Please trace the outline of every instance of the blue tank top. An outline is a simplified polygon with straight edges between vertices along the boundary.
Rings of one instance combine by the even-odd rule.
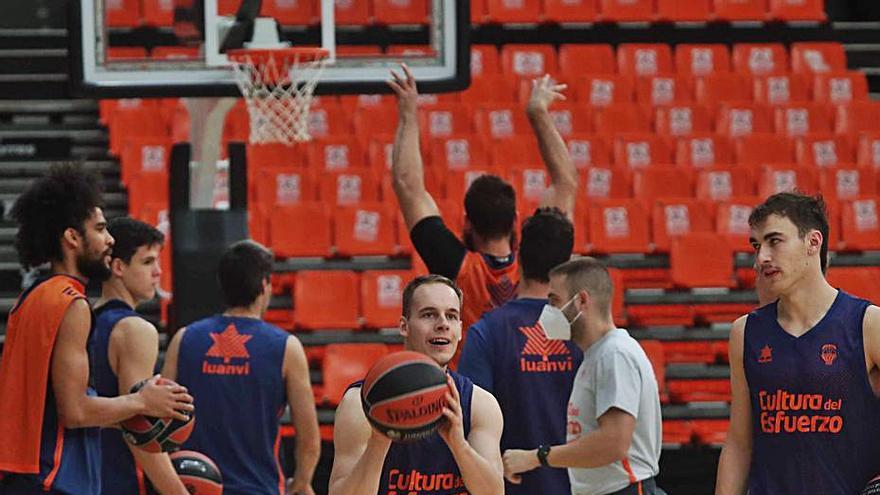
[[[567,407],[575,375],[583,358],[583,353],[572,341],[548,340],[537,322],[547,300],[524,298],[514,300],[487,314],[469,330],[468,339],[459,366],[459,372],[471,378],[478,385],[490,391],[498,401],[505,420],[501,443],[502,452],[508,449],[532,449],[541,444],[557,445],[566,443]],[[571,491],[567,469],[539,468],[522,474],[522,484],[517,485],[506,482],[506,495],[531,495],[539,493],[550,495],[569,495]],[[483,379],[480,374],[489,374]]]
[[[178,382],[189,389],[196,409],[194,430],[183,448],[205,454],[217,464],[223,477],[225,495],[276,495],[284,493],[285,485],[279,458],[280,438],[280,422],[287,400],[283,371],[283,359],[289,334],[274,326],[257,319],[216,315],[188,325],[181,341],[178,362]]]
[[[102,472],[101,470],[102,495],[124,494],[143,495],[147,493],[143,473],[117,428],[103,428],[101,434]],[[96,310],[95,336],[92,344],[93,370],[96,392],[103,397],[118,397],[118,377],[111,367],[109,359],[109,344],[112,332],[118,322],[125,318],[142,317],[123,301],[111,300]]]
[[[450,450],[438,433],[435,432],[425,438],[411,443],[393,442],[384,461],[377,495],[465,495],[469,493],[465,486],[458,466]],[[471,380],[452,371],[448,371],[458,390],[461,402],[465,438],[469,434],[471,425],[471,409],[473,386]],[[351,387],[361,387],[362,380],[351,385]]]
[[[859,493],[870,479],[880,473],[880,402],[873,392],[866,369],[863,342],[863,318],[869,303],[840,291],[820,323],[798,338],[785,332],[777,322],[777,303],[772,303],[748,314],[745,331],[743,357],[752,408],[753,444],[749,489],[751,495],[807,494],[826,495],[851,495]]]

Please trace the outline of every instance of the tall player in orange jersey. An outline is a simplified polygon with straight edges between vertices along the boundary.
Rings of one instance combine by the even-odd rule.
[[[50,276],[38,280],[21,295],[10,314],[0,370],[0,431],[4,432],[0,446],[0,492],[6,495],[39,493],[81,495],[100,493],[100,467],[98,427],[109,427],[137,414],[187,419],[181,411],[193,411],[192,399],[180,385],[159,385],[157,375],[138,393],[111,398],[96,397],[89,385],[90,371],[88,348],[92,327],[92,314],[84,292],[87,279],[104,279],[109,273],[110,256],[114,240],[106,228],[97,178],[72,165],[54,166],[46,176],[36,181],[16,202],[11,213],[19,228],[15,244],[22,265],[27,268],[50,263]]]
[[[483,313],[500,306],[515,296],[521,272],[516,259],[517,244],[514,233],[517,220],[517,203],[514,187],[495,175],[484,175],[474,180],[466,192],[464,200],[465,217],[464,240],[460,240],[446,226],[434,199],[425,187],[425,173],[419,145],[419,132],[417,102],[418,94],[415,78],[406,66],[402,65],[403,76],[392,71],[393,80],[388,82],[398,97],[399,122],[393,150],[392,165],[393,186],[415,249],[425,262],[430,272],[455,280],[465,294],[462,312],[463,339],[469,326],[479,320]],[[551,180],[551,186],[541,206],[555,206],[570,214],[577,188],[577,176],[545,105],[543,111],[530,105],[527,114],[538,139],[540,151]],[[546,77],[538,82],[554,93],[564,89],[564,85],[554,85]]]

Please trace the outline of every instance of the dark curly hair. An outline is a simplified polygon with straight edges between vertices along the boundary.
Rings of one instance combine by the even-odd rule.
[[[66,228],[74,228],[84,234],[84,223],[93,213],[96,208],[103,207],[99,177],[95,174],[84,170],[76,164],[59,164],[51,167],[47,174],[33,182],[30,186],[15,202],[10,213],[11,218],[19,225],[14,244],[21,264],[26,268],[35,267],[49,261],[58,261],[62,260],[61,238]]]

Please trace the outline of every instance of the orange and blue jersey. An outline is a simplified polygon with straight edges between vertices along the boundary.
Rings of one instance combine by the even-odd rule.
[[[498,401],[505,421],[501,441],[502,452],[508,449],[532,449],[541,444],[557,445],[566,443],[567,407],[575,376],[583,358],[583,352],[572,341],[548,340],[537,323],[547,299],[521,298],[509,302],[486,315],[470,328],[468,340],[463,350],[457,371],[470,378],[477,385],[493,394]],[[571,491],[567,469],[540,468],[522,474],[521,484],[506,483],[505,493],[509,495],[524,494],[569,495]]]
[[[383,465],[377,495],[468,495],[459,467],[447,445],[437,431],[420,440],[406,443],[396,442],[391,444]],[[471,406],[474,383],[465,376],[449,371],[459,392],[463,418],[464,436],[468,437],[471,427]],[[361,387],[362,380],[349,387]]]
[[[106,428],[101,430],[101,443],[102,465],[101,474],[103,495],[109,495],[114,493],[136,495],[145,495],[147,491],[144,474],[123,438],[120,430],[115,428]],[[112,369],[109,359],[109,344],[113,330],[122,319],[133,317],[142,318],[139,314],[125,302],[118,300],[111,300],[95,310],[95,336],[92,343],[93,373],[97,394],[103,397],[118,397],[118,376]]]
[[[777,321],[777,302],[771,303],[748,314],[744,337],[743,362],[750,395],[753,429],[753,449],[748,486],[750,495],[806,494],[845,495],[860,493],[870,479],[880,473],[880,401],[873,391],[866,368],[863,334],[863,320],[868,302],[840,292],[821,321],[799,338],[784,331]]]
[[[37,491],[70,495],[83,495],[100,493],[100,445],[98,428],[66,428],[59,419],[50,373],[52,352],[60,325],[71,303],[79,299],[85,299],[85,285],[78,279],[64,275],[55,275],[37,281],[22,294],[9,316],[6,339],[0,369],[0,430],[5,438],[0,443],[0,471],[4,472],[4,494],[33,493]],[[86,393],[96,395],[90,386]]]
[[[194,430],[183,448],[205,454],[216,463],[223,477],[225,495],[284,495],[285,479],[280,462],[280,420],[287,403],[287,397],[283,371],[284,356],[289,333],[258,319],[215,315],[188,325],[180,344],[177,373],[178,383],[188,388],[197,411]]]
[[[507,264],[497,267],[491,267],[485,255],[475,252],[468,252],[465,256],[458,274],[456,281],[465,296],[462,305],[462,323],[464,331],[479,320],[485,313],[499,307],[515,297],[519,280],[519,266],[515,255],[511,255],[511,261]]]

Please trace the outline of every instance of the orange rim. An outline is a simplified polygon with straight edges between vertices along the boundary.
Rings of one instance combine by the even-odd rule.
[[[253,63],[256,65],[262,65],[274,59],[276,62],[286,66],[291,64],[296,60],[301,63],[321,60],[329,56],[329,51],[323,48],[307,47],[291,47],[289,48],[249,49],[236,49],[228,51],[227,55],[230,60],[240,63]]]

